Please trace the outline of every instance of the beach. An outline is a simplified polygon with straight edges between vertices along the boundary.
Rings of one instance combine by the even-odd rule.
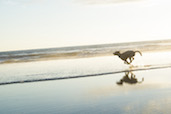
[[[48,113],[71,114],[104,113],[129,114],[149,114],[153,113],[157,114],[162,113],[170,113],[171,99],[170,95],[171,93],[171,84],[170,80],[171,68],[170,59],[171,51],[163,51],[161,52],[149,52],[143,53],[143,57],[137,54],[131,65],[127,65],[120,59],[116,56],[109,56],[86,58],[42,61],[7,64],[1,64],[0,67],[0,91],[1,96],[0,99],[0,113],[3,114],[11,113],[15,114],[22,113],[28,114],[33,113]]]
[[[142,80],[144,77],[144,81],[141,83],[130,84],[128,83],[123,83],[123,85],[118,85],[117,83],[126,73],[121,73],[101,76],[97,77],[77,78],[75,79],[59,80],[20,84],[15,84],[0,86],[1,93],[0,102],[0,113],[3,114],[11,113],[16,114],[22,113],[26,114],[35,113],[45,113],[76,114],[80,114],[95,113],[97,114],[102,113],[131,114],[149,114],[153,113],[157,114],[161,113],[170,114],[171,96],[171,84],[170,80],[171,68],[165,68],[163,69],[148,70],[142,71],[138,71],[132,72],[138,80]]]
[[[130,114],[166,113],[170,113],[171,97],[170,98],[171,88],[170,76],[171,72],[171,57],[170,44],[165,41],[162,43],[151,42],[141,43],[127,43],[120,45],[114,44],[110,45],[88,46],[65,48],[44,49],[38,50],[30,50],[20,51],[4,52],[0,53],[0,95],[1,93],[0,102],[0,113],[4,114],[11,113],[16,114],[23,113],[27,114],[34,113],[32,114],[43,113],[76,114],[81,114],[93,113],[97,114],[101,113]],[[136,53],[134,61],[130,65],[126,64],[117,56],[113,56],[112,50],[119,50],[123,53],[125,49],[132,49],[130,48],[137,50],[141,48],[142,56],[138,53]],[[59,59],[57,55],[62,55],[59,57],[64,57],[63,59]],[[77,52],[77,55],[72,55]],[[157,52],[156,49],[160,49]]]
[[[164,52],[149,52],[143,53],[143,57],[136,53],[135,59],[132,63],[131,65],[124,64],[124,63],[119,57],[115,56],[107,56],[87,58],[71,59],[55,60],[41,61],[31,62],[27,62],[8,64],[0,64],[0,73],[1,71],[0,78],[0,85],[10,84],[17,83],[36,82],[40,81],[53,80],[66,79],[75,78],[88,77],[97,76],[101,76],[107,74],[113,74],[120,73],[128,71],[133,71],[144,70],[162,68],[166,68],[171,67],[171,63],[170,62],[171,60],[170,55],[171,57],[171,53],[170,51],[166,51]]]

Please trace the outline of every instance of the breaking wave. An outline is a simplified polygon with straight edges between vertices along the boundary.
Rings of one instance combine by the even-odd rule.
[[[81,46],[72,47],[54,48],[44,49],[26,50],[16,51],[0,52],[0,64],[10,63],[27,62],[38,61],[55,59],[59,59],[78,58],[82,58],[98,56],[113,55],[111,54],[115,51],[122,51],[131,49],[135,50],[146,51],[154,51],[167,50],[171,50],[171,40],[165,40],[163,41],[154,41],[138,42],[126,43],[108,44],[99,45]]]

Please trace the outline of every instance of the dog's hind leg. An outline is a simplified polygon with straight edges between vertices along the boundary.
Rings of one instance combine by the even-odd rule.
[[[126,64],[130,64],[131,63],[126,60],[125,62]]]
[[[133,61],[131,57],[129,57],[130,63],[132,63],[132,61]]]

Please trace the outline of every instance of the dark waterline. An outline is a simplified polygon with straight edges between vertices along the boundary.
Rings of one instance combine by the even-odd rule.
[[[30,80],[18,81],[8,82],[4,82],[0,83],[0,86],[4,85],[15,84],[21,84],[26,83],[37,82],[48,81],[61,80],[70,79],[81,78],[92,77],[99,76],[103,76],[112,74],[116,74],[126,72],[138,71],[151,70],[159,69],[170,68],[171,66],[171,65],[168,65],[164,66],[153,66],[148,68],[144,68],[132,69],[120,71],[110,72],[101,73],[97,74],[90,74],[86,75],[72,76],[60,77],[50,78],[40,79]]]

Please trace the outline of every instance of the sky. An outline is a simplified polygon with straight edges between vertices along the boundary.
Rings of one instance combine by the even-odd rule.
[[[171,39],[171,12],[171,1],[169,0],[0,0],[0,51],[21,50],[27,49],[48,48],[55,47],[78,46],[85,45],[102,44],[111,43],[130,42],[139,41],[156,40]]]

